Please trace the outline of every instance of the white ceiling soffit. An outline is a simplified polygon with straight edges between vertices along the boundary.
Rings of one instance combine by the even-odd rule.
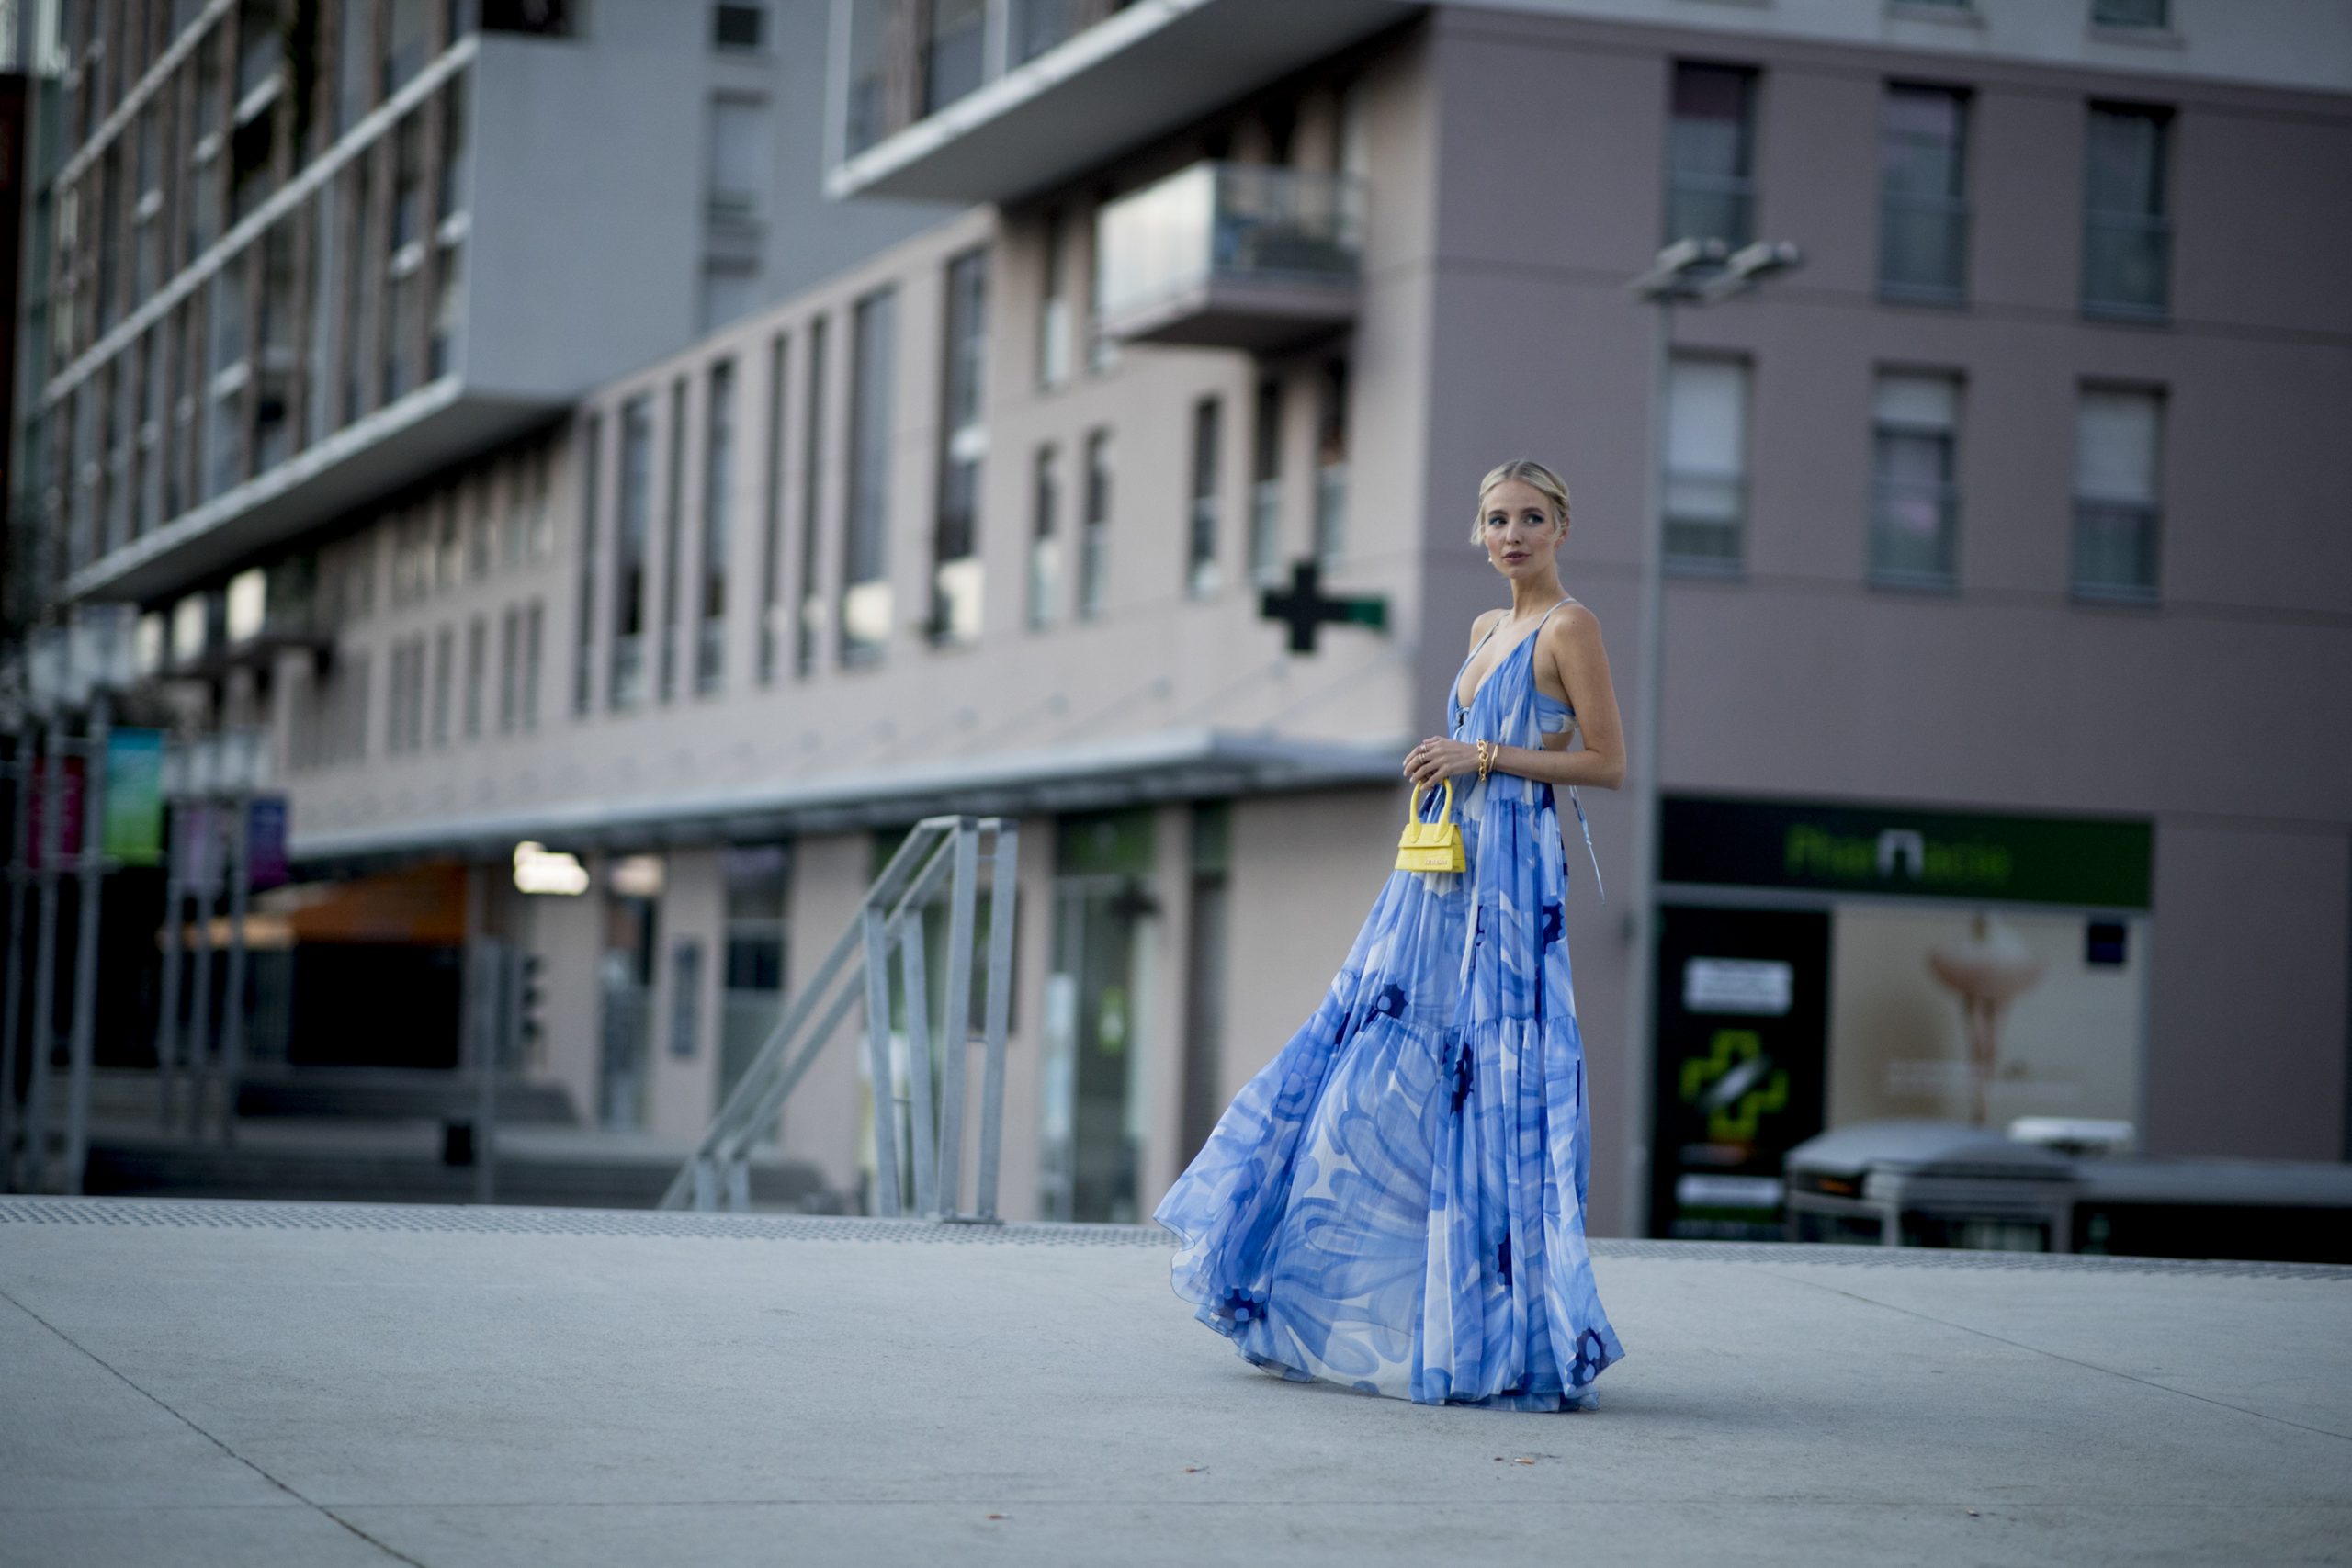
[[[1069,181],[1256,88],[1428,9],[1419,0],[1140,0],[1127,8],[831,170],[827,189],[833,197],[873,197],[978,203],[1004,201]]]
[[[896,826],[944,812],[1032,816],[1175,800],[1322,788],[1396,786],[1398,757],[1410,741],[1401,736],[1369,744],[1204,729],[1177,729],[1102,741],[857,771],[695,796],[578,803],[469,818],[441,818],[378,828],[305,833],[298,811],[292,850],[295,860],[311,866],[444,853],[502,855],[524,839],[567,850],[636,848]]]

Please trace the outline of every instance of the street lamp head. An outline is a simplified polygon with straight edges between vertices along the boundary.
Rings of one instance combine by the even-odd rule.
[[[1758,241],[1731,254],[1719,273],[1706,280],[1697,291],[1701,303],[1713,303],[1750,288],[1765,279],[1793,269],[1802,263],[1802,252],[1794,243]]]
[[[1727,271],[1747,279],[1758,280],[1794,267],[1802,262],[1802,251],[1794,243],[1783,241],[1769,242],[1758,241],[1731,254],[1727,265]]]
[[[1693,283],[1693,274],[1709,272],[1724,265],[1729,247],[1719,238],[1682,238],[1660,249],[1650,269],[1626,284],[1627,290],[1646,300],[1688,294]]]

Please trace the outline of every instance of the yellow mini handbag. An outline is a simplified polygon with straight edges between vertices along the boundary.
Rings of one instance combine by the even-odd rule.
[[[1453,787],[1450,779],[1444,782],[1444,800],[1438,820],[1426,822],[1419,818],[1419,803],[1425,786],[1415,784],[1408,810],[1409,819],[1400,838],[1396,864],[1396,869],[1431,873],[1461,873],[1466,868],[1464,842],[1459,826],[1453,819]]]

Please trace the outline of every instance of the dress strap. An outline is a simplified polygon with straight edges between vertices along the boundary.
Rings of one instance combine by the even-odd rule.
[[[1602,901],[1606,902],[1605,887],[1589,829],[1576,786],[1570,784],[1568,791],[1595,874],[1596,887]],[[1540,634],[1544,623],[1561,606],[1572,601],[1570,596],[1562,599],[1545,612],[1534,633],[1530,634],[1531,638]]]
[[[1576,786],[1570,785],[1568,789],[1572,804],[1578,818],[1581,831],[1595,874],[1597,890],[1602,902],[1606,902],[1605,884],[1603,883],[1589,824],[1581,807]]]

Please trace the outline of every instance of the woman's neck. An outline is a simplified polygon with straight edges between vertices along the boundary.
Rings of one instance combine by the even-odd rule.
[[[1549,609],[1566,596],[1557,568],[1554,567],[1536,577],[1513,581],[1510,618],[1514,621]]]

